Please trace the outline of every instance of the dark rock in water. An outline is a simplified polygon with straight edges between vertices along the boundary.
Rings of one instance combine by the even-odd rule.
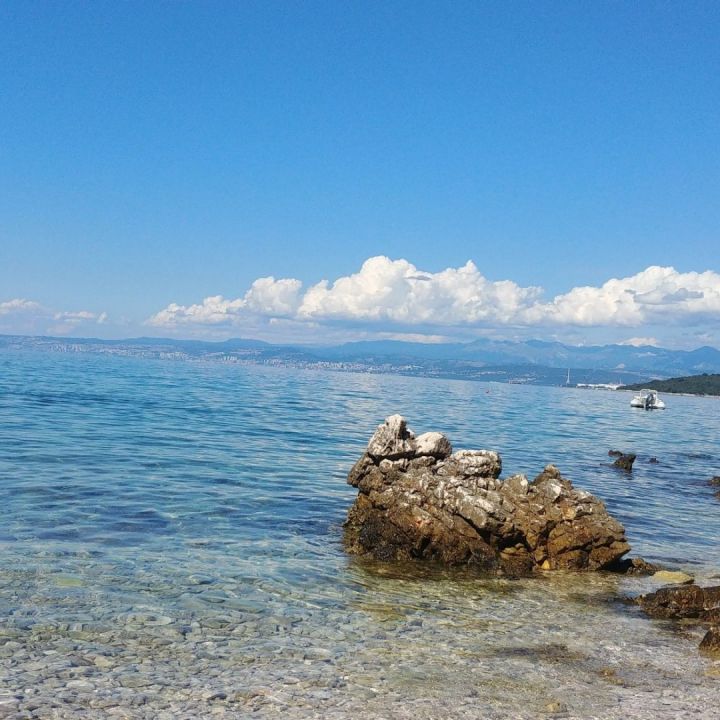
[[[708,482],[709,485],[714,486],[719,486],[720,488],[720,476],[713,476]]]
[[[698,647],[702,650],[714,654],[720,653],[720,627],[716,627],[714,626],[709,629]]]
[[[496,452],[485,450],[453,452],[449,441],[441,433],[427,433],[416,438],[400,415],[394,415],[377,428],[365,452],[350,471],[347,482],[360,490],[346,520],[344,540],[348,551],[382,560],[426,559],[452,565],[468,565],[489,572],[523,576],[537,569],[598,570],[614,564],[630,550],[622,525],[608,514],[602,502],[587,492],[577,489],[551,464],[531,483],[523,474],[500,480],[501,458]]]
[[[643,576],[648,576],[653,575],[661,569],[660,566],[650,563],[640,558],[621,558],[621,559],[605,567],[604,569],[613,572],[630,575]]]
[[[608,451],[608,456],[613,457],[619,457],[623,455],[622,451],[616,450],[612,450],[612,449]]]
[[[655,457],[652,457],[647,461],[651,464],[659,464],[659,460]]]
[[[691,619],[699,622],[712,624],[699,646],[702,651],[714,653],[720,652],[720,586],[702,587],[693,584],[669,587],[664,587],[653,593],[640,596],[634,600],[650,617],[666,619]]]
[[[617,467],[627,471],[631,471],[634,462],[636,458],[636,455],[632,453],[628,453],[626,454],[622,454],[614,461],[613,465]]]
[[[703,621],[714,621],[717,616],[720,620],[720,586],[703,587],[692,584],[679,586],[664,587],[655,592],[640,596],[635,600],[649,616],[657,618],[693,618]]]
[[[720,491],[718,491],[714,493],[714,497],[719,500],[720,500]]]

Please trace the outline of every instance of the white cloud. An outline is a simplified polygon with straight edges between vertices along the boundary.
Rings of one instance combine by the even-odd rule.
[[[680,273],[673,268],[652,266],[632,276],[611,279],[600,286],[577,287],[546,301],[541,287],[521,286],[510,280],[488,280],[472,262],[435,273],[423,271],[404,259],[393,260],[380,256],[367,259],[357,273],[316,283],[304,290],[299,280],[268,277],[256,280],[243,296],[233,300],[213,295],[194,305],[171,304],[148,319],[147,324],[170,330],[191,326],[196,328],[225,327],[256,328],[282,325],[303,328],[353,327],[359,332],[371,331],[377,336],[383,333],[413,333],[420,338],[440,333],[483,332],[493,328],[524,332],[541,327],[547,332],[588,332],[595,328],[654,327],[720,324],[720,275],[712,271]],[[657,338],[649,336],[627,339],[632,344],[657,344]]]
[[[0,316],[6,316],[39,313],[42,309],[39,303],[18,298],[3,302],[0,302]]]
[[[205,298],[202,303],[186,306],[173,303],[151,317],[147,323],[157,327],[173,327],[192,324],[242,324],[252,316],[279,317],[318,322],[329,321],[378,322],[401,326],[424,325],[473,325],[481,323],[511,323],[521,310],[531,307],[540,295],[540,288],[523,288],[511,281],[494,282],[485,278],[471,260],[460,268],[450,268],[437,273],[424,273],[407,261],[378,256],[368,259],[357,273],[336,279],[332,284],[324,280],[312,286],[303,293],[300,280],[265,278],[257,279],[241,299],[228,300],[219,295]]]
[[[42,334],[65,335],[89,326],[106,323],[107,319],[107,313],[94,313],[86,310],[74,311],[58,311],[48,308],[37,302],[20,298],[0,302],[0,332],[14,334]]]
[[[539,304],[526,312],[523,319],[530,325],[548,323],[588,326],[639,326],[646,323],[663,322],[681,322],[693,317],[714,316],[720,320],[720,275],[712,271],[680,273],[671,267],[652,266],[634,275],[626,278],[609,280],[600,287],[578,287],[553,299],[550,303]]]
[[[384,321],[405,325],[429,324],[434,325],[460,325],[493,322],[505,323],[511,321],[518,311],[529,306],[540,294],[540,288],[523,288],[511,281],[491,282],[482,275],[471,260],[459,268],[450,268],[437,273],[420,273],[417,268],[406,260],[391,260],[383,255],[366,260],[358,273],[337,279],[331,286],[325,280],[312,287],[306,292],[298,312],[300,318]]]
[[[658,340],[653,337],[634,337],[621,341],[617,344],[626,345],[635,347],[650,346],[658,346],[659,344]]]
[[[250,316],[292,317],[296,312],[300,303],[301,281],[293,279],[278,279],[271,276],[255,280],[242,298],[228,300],[219,295],[205,298],[202,303],[186,306],[173,303],[151,317],[146,324],[158,327],[173,327],[183,325],[228,325],[239,324]]]

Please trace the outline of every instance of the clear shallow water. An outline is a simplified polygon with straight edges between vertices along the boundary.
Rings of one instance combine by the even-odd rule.
[[[720,471],[720,401],[670,396],[665,413],[631,410],[628,394],[608,392],[56,354],[3,353],[0,364],[0,717],[250,717],[547,717],[550,703],[559,703],[564,717],[714,717],[720,698],[720,666],[696,652],[702,629],[649,621],[614,598],[650,589],[649,579],[562,575],[511,582],[422,569],[378,566],[347,558],[341,547],[341,524],[355,494],[344,479],[375,427],[387,415],[400,411],[416,431],[444,430],[455,446],[499,450],[506,475],[522,470],[532,477],[551,461],[578,485],[600,496],[625,526],[635,554],[689,571],[707,585],[719,573],[720,505],[705,482]],[[639,456],[631,476],[609,467],[608,449],[634,450]]]

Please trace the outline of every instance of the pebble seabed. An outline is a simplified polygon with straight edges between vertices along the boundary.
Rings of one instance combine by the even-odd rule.
[[[223,576],[208,573],[217,557],[208,547],[190,547],[191,567],[181,573],[159,558],[154,566],[137,567],[130,559],[112,564],[79,554],[34,558],[34,574],[12,572],[0,578],[3,596],[14,594],[15,604],[0,625],[0,718],[142,718],[167,719],[212,717],[375,718],[716,718],[720,689],[720,661],[704,658],[696,651],[702,628],[647,620],[634,608],[619,603],[617,596],[649,589],[651,579],[555,573],[524,580],[485,579],[413,566],[382,565],[338,558],[338,567],[328,568],[325,585],[312,562],[313,548],[296,544],[294,557],[265,556],[263,575],[258,574],[258,556],[225,569]],[[305,573],[310,581],[304,592],[297,593]],[[202,567],[191,566],[204,556]]]

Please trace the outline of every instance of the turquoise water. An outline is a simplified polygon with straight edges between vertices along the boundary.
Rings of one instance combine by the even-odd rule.
[[[232,717],[545,717],[554,710],[562,717],[713,717],[720,699],[720,666],[696,652],[702,629],[649,621],[614,599],[651,588],[652,580],[561,574],[514,582],[421,568],[374,565],[346,557],[341,546],[341,524],[355,493],[344,478],[378,423],[395,411],[405,415],[414,431],[443,430],[455,446],[499,450],[505,475],[521,471],[533,476],[552,461],[577,485],[599,495],[625,526],[634,554],[691,572],[701,583],[719,582],[720,505],[706,481],[720,472],[720,401],[708,398],[668,397],[665,413],[631,410],[627,393],[536,387],[82,355],[5,352],[0,361],[0,717]],[[607,452],[613,447],[639,454],[631,476],[610,467]]]

